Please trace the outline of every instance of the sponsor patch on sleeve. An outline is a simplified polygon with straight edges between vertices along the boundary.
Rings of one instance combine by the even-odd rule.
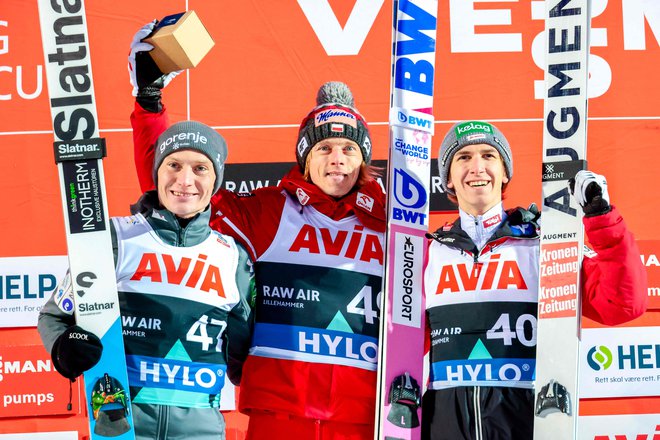
[[[590,248],[586,245],[583,245],[583,256],[587,258],[593,258],[597,257],[598,254],[594,250]]]
[[[67,271],[67,273],[61,281],[57,287],[54,294],[55,295],[54,300],[60,310],[67,314],[72,315],[74,310],[74,302],[73,289],[71,281],[71,277],[70,272]]]

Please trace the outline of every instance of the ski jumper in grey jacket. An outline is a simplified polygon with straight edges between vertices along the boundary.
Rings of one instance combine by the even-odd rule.
[[[143,198],[138,213],[132,216],[112,218],[111,228],[131,398],[137,439],[224,439],[224,420],[218,409],[221,391],[227,375],[234,384],[240,383],[242,365],[249,347],[251,327],[250,306],[253,284],[250,260],[245,250],[231,238],[212,231],[208,225],[210,212],[208,208],[183,226],[171,212],[153,207],[157,198],[155,192],[148,192]],[[58,336],[75,323],[72,311],[62,305],[72,294],[68,275],[40,312],[38,330],[49,353]]]

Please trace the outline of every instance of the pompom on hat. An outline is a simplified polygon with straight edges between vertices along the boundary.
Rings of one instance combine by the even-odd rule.
[[[372,147],[368,126],[365,120],[355,107],[352,93],[346,84],[342,82],[327,82],[320,87],[316,100],[317,106],[305,117],[300,125],[296,150],[296,156],[300,169],[304,173],[306,159],[313,146],[322,140],[333,137],[349,139],[357,143],[360,148],[364,162],[368,165],[371,161]]]
[[[212,128],[205,124],[195,121],[182,121],[172,125],[163,132],[156,141],[153,173],[154,180],[157,184],[157,178],[158,170],[164,159],[169,155],[180,150],[192,150],[197,151],[207,156],[213,164],[216,177],[213,190],[213,195],[217,192],[221,185],[224,173],[224,166],[228,152],[226,141],[221,135]]]
[[[511,150],[507,140],[499,129],[493,125],[489,123],[481,121],[463,121],[454,124],[447,133],[442,141],[438,157],[438,165],[441,181],[441,186],[444,191],[449,194],[455,195],[455,191],[447,187],[448,182],[449,170],[455,153],[467,145],[480,144],[487,144],[492,146],[498,150],[503,161],[506,174],[510,180],[513,175],[513,159]]]

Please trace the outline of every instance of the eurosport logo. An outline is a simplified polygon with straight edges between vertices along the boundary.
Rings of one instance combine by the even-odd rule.
[[[587,355],[587,361],[589,365],[592,369],[596,371],[607,370],[611,365],[613,361],[613,358],[611,350],[605,346],[599,345],[601,346],[595,346],[590,349]]]

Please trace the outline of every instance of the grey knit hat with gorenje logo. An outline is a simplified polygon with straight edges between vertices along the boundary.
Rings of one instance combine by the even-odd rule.
[[[456,152],[467,145],[480,144],[487,144],[492,146],[498,150],[502,159],[507,177],[511,179],[513,175],[513,160],[512,153],[507,140],[499,129],[493,125],[489,123],[481,121],[465,121],[454,124],[444,137],[440,149],[438,157],[438,167],[441,179],[441,186],[445,192],[454,195],[455,191],[447,187],[449,172],[452,160]]]
[[[221,185],[223,179],[224,167],[228,152],[226,142],[222,136],[212,128],[205,124],[195,121],[182,121],[172,125],[161,134],[156,142],[153,172],[154,182],[157,182],[157,172],[165,157],[177,151],[184,150],[192,150],[197,151],[207,156],[213,164],[216,177],[213,190],[213,195],[217,192]]]
[[[302,173],[304,170],[307,156],[314,145],[323,140],[331,137],[346,138],[356,142],[360,148],[364,162],[368,165],[371,161],[372,147],[368,126],[365,120],[355,107],[352,93],[346,84],[341,82],[327,82],[320,87],[316,100],[317,106],[305,117],[300,125],[296,150],[296,157]]]

